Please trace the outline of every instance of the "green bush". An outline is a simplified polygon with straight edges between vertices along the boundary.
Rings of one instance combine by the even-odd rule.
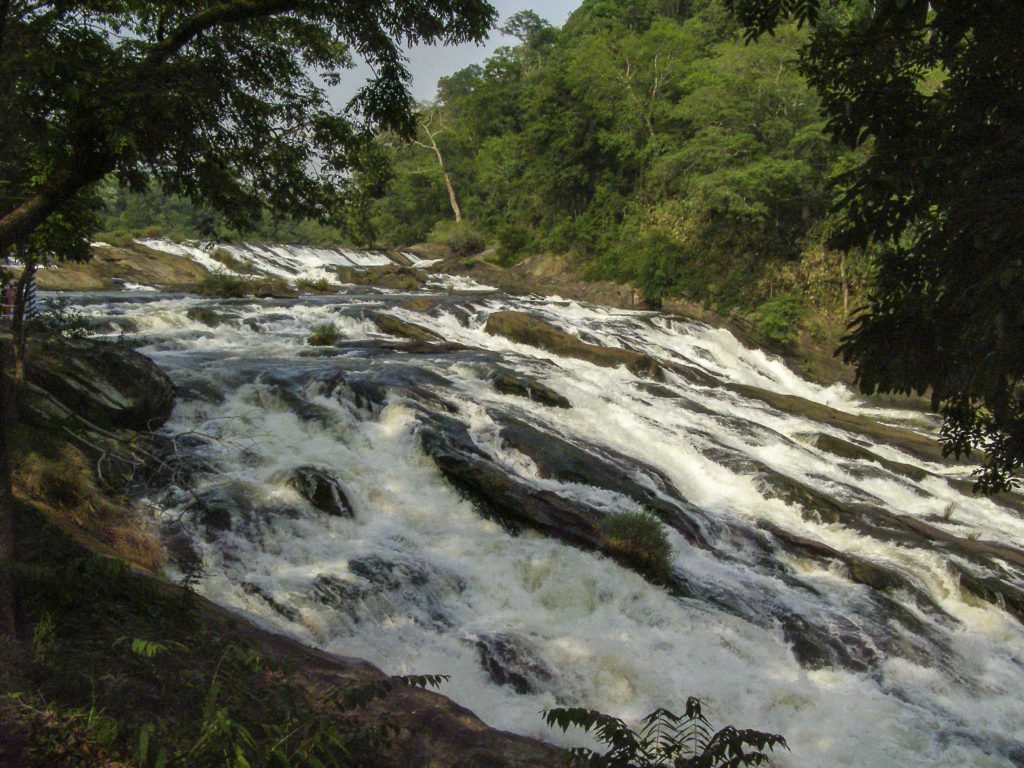
[[[487,247],[486,238],[473,225],[466,221],[458,222],[446,220],[439,222],[435,225],[428,238],[429,242],[440,243],[449,247],[456,255],[464,257],[472,256],[480,253]]]
[[[225,248],[216,248],[210,253],[210,257],[236,273],[247,274],[254,274],[254,269],[250,263],[238,258]]]
[[[311,334],[307,340],[307,344],[314,346],[332,346],[340,339],[342,335],[338,328],[332,323],[324,323],[316,325],[311,328]]]
[[[807,308],[802,298],[793,294],[781,294],[761,304],[753,315],[756,330],[764,342],[785,346],[792,345],[797,341],[800,325],[807,312]]]
[[[609,513],[602,522],[601,529],[606,541],[609,552],[616,560],[656,583],[667,584],[671,577],[670,561],[672,550],[663,525],[653,514],[645,511]]]
[[[209,275],[200,286],[200,292],[206,296],[215,296],[221,298],[242,298],[251,294],[251,281],[235,275],[217,273]]]
[[[499,245],[498,254],[499,263],[509,266],[519,261],[529,252],[531,245],[531,237],[529,231],[524,227],[512,224],[500,226],[498,232]]]
[[[337,292],[337,288],[330,281],[325,278],[314,280],[307,278],[300,278],[295,281],[295,288],[301,291],[324,294],[333,293]]]

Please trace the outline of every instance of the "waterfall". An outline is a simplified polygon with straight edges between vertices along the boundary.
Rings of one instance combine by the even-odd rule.
[[[284,301],[216,300],[145,293],[84,296],[81,310],[96,324],[123,335],[166,369],[179,387],[178,404],[167,427],[189,464],[180,486],[150,491],[179,559],[181,549],[202,561],[201,593],[266,625],[329,651],[366,658],[391,673],[442,673],[452,676],[442,692],[499,728],[563,743],[580,743],[543,726],[538,711],[554,705],[589,706],[633,721],[657,707],[679,708],[689,694],[704,698],[715,722],[783,733],[794,751],[776,756],[779,766],[1009,766],[1024,762],[1024,555],[1020,496],[993,500],[969,495],[969,467],[941,463],[927,449],[938,425],[924,412],[878,407],[839,385],[824,387],[805,380],[774,356],[746,348],[726,330],[662,314],[608,309],[555,298],[506,296],[440,276],[431,287],[414,293],[364,290]],[[592,520],[620,511],[651,510],[663,521],[672,546],[672,583],[658,587],[587,544],[585,536],[487,515],[479,497],[498,487],[523,519],[549,509],[580,510]],[[497,311],[525,312],[590,344],[634,350],[660,363],[655,378],[522,344],[486,331],[487,318]],[[291,247],[237,246],[230,252],[266,273],[292,277],[329,266],[373,266],[387,255]],[[296,468],[310,468],[345,497],[352,516],[316,509],[295,479]],[[411,343],[381,331],[376,312],[416,325],[444,343]],[[306,346],[310,327],[333,322],[343,338],[333,347]],[[196,306],[216,311],[215,325],[188,317]],[[454,479],[462,468],[483,483],[475,492]],[[544,392],[565,399],[570,408],[544,402]]]

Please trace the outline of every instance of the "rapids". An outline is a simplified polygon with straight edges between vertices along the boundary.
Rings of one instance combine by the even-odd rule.
[[[166,370],[180,390],[169,426],[182,458],[167,486],[144,491],[176,554],[175,576],[191,556],[202,561],[200,592],[269,626],[336,653],[366,658],[391,673],[445,673],[452,677],[441,691],[499,728],[562,743],[580,743],[545,727],[538,712],[553,705],[589,706],[633,721],[660,705],[680,710],[688,694],[705,699],[714,722],[783,733],[793,749],[775,756],[778,766],[1003,766],[1024,764],[1024,628],[1020,623],[1022,562],[1013,560],[1024,535],[1024,518],[1008,504],[963,494],[970,468],[929,462],[895,445],[774,407],[744,386],[792,396],[929,435],[936,427],[927,415],[869,405],[842,386],[822,387],[804,380],[774,356],[746,348],[725,330],[655,313],[613,310],[550,297],[512,297],[435,274],[416,312],[407,293],[349,287],[335,296],[280,300],[219,300],[136,291],[83,296],[79,307],[95,326],[138,347]],[[613,510],[653,509],[671,528],[673,581],[669,589],[652,585],[607,557],[522,526],[517,531],[488,516],[439,469],[436,441],[448,444],[454,458],[501,474],[526,498],[559,498],[599,516]],[[658,382],[515,342],[483,330],[488,316],[503,309],[530,313],[593,344],[634,349],[671,364]],[[354,514],[329,515],[316,510],[285,480],[296,467],[316,467],[337,482]],[[268,273],[313,275],[334,265],[321,252],[265,250]],[[376,311],[425,327],[447,344],[407,344],[378,330]],[[556,407],[494,386],[497,371],[563,396],[572,407]],[[332,348],[305,345],[311,326],[333,322],[342,339]],[[820,446],[859,448],[862,457],[842,457]],[[339,251],[337,260],[369,266],[376,256],[350,257]],[[218,312],[215,324],[193,312],[199,306]]]

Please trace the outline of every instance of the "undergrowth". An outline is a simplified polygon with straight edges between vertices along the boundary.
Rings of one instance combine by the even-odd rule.
[[[305,679],[298,659],[285,655],[268,656],[260,650],[258,634],[226,613],[210,612],[192,592],[133,574],[122,562],[89,553],[46,524],[32,508],[19,508],[23,556],[16,570],[23,620],[30,634],[19,643],[0,644],[0,765],[39,768],[61,766],[132,766],[136,768],[270,768],[389,765],[386,755],[398,729],[371,705],[400,685],[436,686],[443,677],[344,679],[328,684]]]

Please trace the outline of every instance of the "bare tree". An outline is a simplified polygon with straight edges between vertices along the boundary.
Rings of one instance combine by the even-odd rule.
[[[418,126],[419,130],[426,138],[428,143],[423,142],[417,138],[412,140],[416,145],[432,151],[435,155],[444,180],[456,222],[462,222],[462,215],[455,190],[445,164],[443,156],[435,138],[446,130],[441,122],[440,111],[436,107],[421,115]]]

